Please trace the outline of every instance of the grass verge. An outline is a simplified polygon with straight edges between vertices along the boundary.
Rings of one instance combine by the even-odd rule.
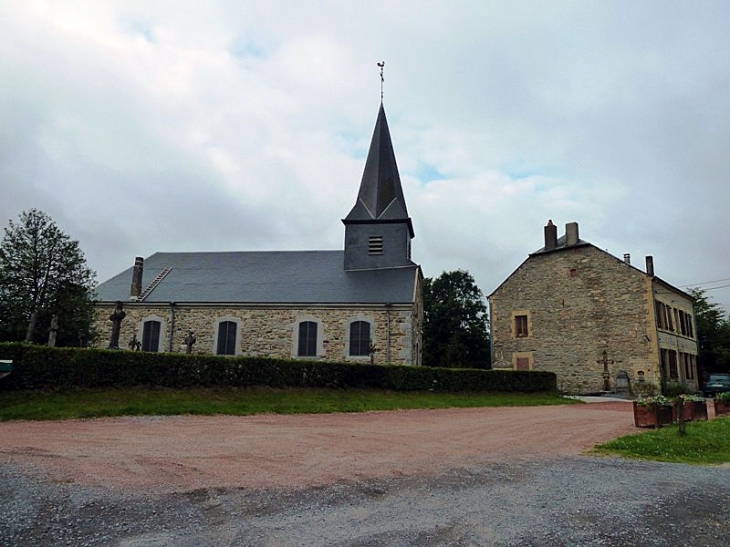
[[[677,425],[619,438],[597,446],[594,453],[668,462],[696,464],[717,464],[730,462],[730,418],[724,417],[707,421],[686,423],[686,435],[680,437]]]
[[[139,415],[212,415],[219,414],[232,415],[318,413],[349,412],[424,408],[429,409],[507,406],[527,406],[569,404],[574,402],[553,393],[524,394],[520,393],[460,393],[402,392],[367,390],[245,388],[197,389],[179,390],[138,388],[105,390],[97,389],[44,392],[36,391],[14,392],[0,392],[0,421],[15,420],[48,420]]]

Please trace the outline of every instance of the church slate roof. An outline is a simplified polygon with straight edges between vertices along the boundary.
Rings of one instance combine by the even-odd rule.
[[[381,104],[369,150],[356,204],[344,220],[345,223],[363,221],[403,221],[408,223],[412,238],[413,231],[410,219],[408,214],[386,117],[382,103]]]
[[[167,267],[170,271],[151,293],[144,299],[145,303],[171,303],[314,304],[354,304],[413,303],[418,267],[415,263],[407,267],[347,272],[343,269],[344,251],[269,251],[265,252],[181,252],[173,253],[157,252],[145,260],[142,283],[143,291]],[[101,302],[129,301],[133,267],[97,286],[97,300]]]

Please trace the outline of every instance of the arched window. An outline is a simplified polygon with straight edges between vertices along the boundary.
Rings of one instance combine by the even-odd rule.
[[[161,322],[156,320],[148,320],[143,323],[142,343],[141,347],[142,351],[153,352],[159,352],[160,340]]]
[[[237,323],[230,321],[221,321],[218,325],[217,347],[216,352],[219,355],[236,355],[236,345]]]
[[[312,321],[303,321],[299,323],[298,342],[298,356],[317,356],[317,323]]]
[[[370,327],[370,323],[365,321],[355,321],[350,324],[349,353],[350,356],[366,356],[370,355],[371,342]]]

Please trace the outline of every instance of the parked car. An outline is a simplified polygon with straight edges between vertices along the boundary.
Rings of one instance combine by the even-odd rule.
[[[718,393],[726,392],[730,391],[730,374],[720,373],[714,373],[716,374],[711,374],[708,380],[704,385],[703,392],[706,397],[711,397]]]

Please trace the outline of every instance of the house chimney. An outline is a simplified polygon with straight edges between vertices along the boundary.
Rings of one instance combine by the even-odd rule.
[[[143,267],[144,261],[143,257],[136,257],[133,272],[132,283],[130,293],[130,299],[138,299],[142,292],[142,285]]]
[[[557,245],[557,227],[553,224],[552,220],[549,220],[547,225],[544,228],[544,234],[545,246],[544,245],[545,251],[555,249]]]
[[[579,242],[579,231],[577,222],[566,223],[566,246],[570,246],[575,245]]]
[[[646,272],[648,276],[654,277],[654,270],[653,257],[651,256],[647,256],[645,257],[646,265]]]
[[[628,265],[632,264],[631,263],[631,257],[629,253],[625,253],[624,256],[624,262]]]

